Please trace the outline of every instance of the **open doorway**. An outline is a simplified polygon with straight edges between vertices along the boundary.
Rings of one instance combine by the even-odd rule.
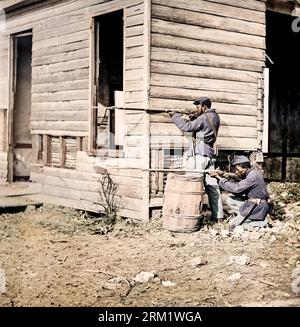
[[[32,33],[24,33],[22,34],[14,35],[12,40],[13,60],[13,65],[12,69],[13,77],[12,94],[14,94],[12,110],[12,123],[11,142],[13,159],[12,168],[14,181],[19,180],[28,180],[30,176],[30,167],[32,152],[32,140],[30,128],[31,104],[31,99],[32,71],[31,65],[32,59]]]
[[[290,158],[300,158],[300,86],[298,74],[300,70],[300,64],[298,48],[300,41],[300,33],[295,33],[292,28],[292,24],[295,17],[271,11],[267,11],[266,22],[267,29],[266,46],[268,56],[267,65],[269,70],[269,156],[277,159],[277,167],[281,170],[280,175],[280,179],[285,180],[294,174],[293,170],[297,170],[298,160],[291,161]]]
[[[95,57],[96,57],[95,69],[96,77],[96,101],[98,108],[103,108],[113,106],[123,106],[123,69],[124,53],[123,49],[124,39],[123,10],[120,10],[102,15],[95,19],[96,26],[95,31],[96,35],[95,39],[97,43],[95,47],[96,51]],[[104,141],[98,138],[104,128],[108,133],[107,147],[113,149],[122,150],[123,146],[123,134],[124,116],[122,110],[109,110],[106,117],[107,121],[103,120],[99,109],[97,123],[97,146],[102,147]]]

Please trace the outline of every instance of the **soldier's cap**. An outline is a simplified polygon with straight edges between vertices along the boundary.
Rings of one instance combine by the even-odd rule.
[[[199,97],[201,98],[197,98],[193,103],[195,105],[199,105],[199,104],[203,105],[201,104],[205,105],[210,108],[211,106],[211,100],[207,97]]]
[[[233,161],[232,159],[231,165],[233,166],[244,163],[248,163],[251,161],[245,156],[242,155],[238,156],[234,156]]]

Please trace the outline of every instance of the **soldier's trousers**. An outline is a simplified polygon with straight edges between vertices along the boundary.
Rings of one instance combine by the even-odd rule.
[[[211,209],[212,215],[211,219],[214,220],[219,219],[223,219],[224,217],[220,191],[217,181],[217,179],[212,177],[207,174],[205,174],[204,182],[206,191],[208,195],[209,203]],[[215,166],[214,161],[208,157],[206,157],[199,155],[195,155],[195,157],[187,157],[186,167],[187,169],[206,170],[214,170]]]

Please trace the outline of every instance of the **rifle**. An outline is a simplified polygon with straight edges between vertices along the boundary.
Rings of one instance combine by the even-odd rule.
[[[125,107],[111,106],[107,107],[103,106],[94,106],[93,109],[100,109],[105,111],[108,110],[126,110],[143,112],[150,113],[172,113],[170,112],[184,114],[188,115],[190,120],[193,120],[199,117],[200,112],[199,114],[195,109],[178,109],[164,108],[166,109],[160,108],[135,108]]]
[[[220,177],[228,179],[234,179],[236,181],[240,181],[240,177],[235,173],[219,170],[218,169],[212,172],[216,172]]]

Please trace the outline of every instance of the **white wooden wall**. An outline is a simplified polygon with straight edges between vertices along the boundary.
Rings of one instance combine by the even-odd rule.
[[[259,146],[259,140],[262,127],[258,119],[258,115],[262,108],[261,99],[261,81],[264,64],[265,36],[265,2],[258,0],[234,0],[230,1],[220,0],[200,0],[196,1],[182,0],[152,0],[151,41],[151,53],[150,106],[157,108],[172,108],[176,109],[193,108],[192,100],[200,96],[208,96],[213,100],[213,105],[221,117],[221,127],[219,133],[218,144],[224,149],[256,150]],[[181,139],[179,130],[165,118],[154,117],[150,128],[151,136],[151,143],[163,142],[169,142],[169,137]]]
[[[106,13],[116,10],[124,9],[125,37],[125,106],[140,108],[145,107],[145,74],[143,61],[146,49],[144,45],[145,34],[144,25],[144,0],[63,0],[58,3],[37,8],[33,10],[29,9],[12,14],[7,18],[7,32],[0,36],[0,57],[1,61],[0,78],[0,107],[7,107],[8,89],[8,55],[9,35],[31,29],[33,33],[32,64],[32,104],[31,127],[32,133],[38,135],[71,136],[87,137],[89,132],[89,106],[90,91],[89,86],[90,50],[89,35],[91,18]],[[90,157],[85,152],[77,152],[76,170],[71,171],[52,167],[45,167],[34,169],[31,175],[31,179],[43,185],[44,194],[53,202],[58,201],[60,197],[64,197],[66,205],[78,206],[86,210],[94,209],[99,196],[99,179],[101,175],[95,173],[94,166],[98,164],[96,158]],[[142,191],[145,184],[141,171],[135,170],[131,172],[125,169],[117,170],[111,170],[113,179],[119,184],[118,195],[122,197],[122,204],[121,215],[138,219],[147,219],[144,214],[148,208],[148,199]],[[144,135],[142,129],[144,116],[135,112],[127,112],[125,117],[127,126],[126,158],[137,166],[141,166],[143,158]],[[6,177],[5,173],[7,169],[6,154],[0,154],[0,177]]]

